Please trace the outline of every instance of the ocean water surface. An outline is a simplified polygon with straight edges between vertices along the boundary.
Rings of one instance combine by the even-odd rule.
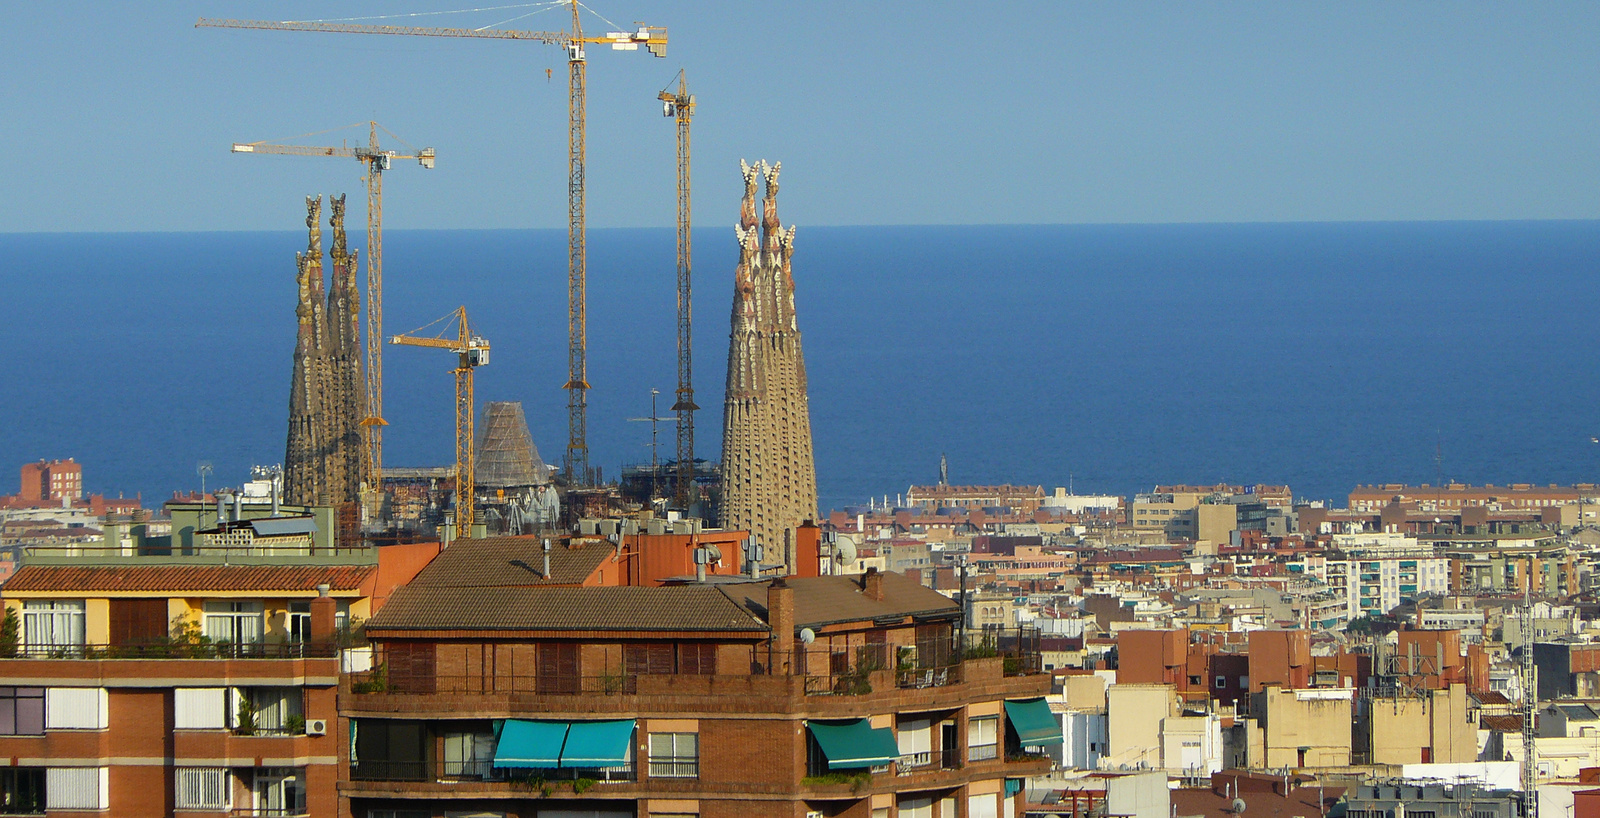
[[[951,482],[1068,485],[1081,493],[1133,493],[1163,482],[1287,482],[1300,497],[1341,500],[1359,482],[1600,482],[1600,329],[1597,324],[1600,222],[1570,222],[805,228],[798,230],[795,270],[823,510],[935,480],[940,454],[949,457]],[[82,460],[89,491],[159,498],[198,487],[197,462],[214,463],[210,486],[242,482],[250,465],[282,461],[295,324],[294,253],[306,246],[303,232],[0,235],[0,494],[17,490],[15,464],[43,457]],[[494,354],[478,375],[478,400],[521,400],[543,457],[559,464],[566,440],[566,231],[389,231],[386,235],[386,335],[412,330],[463,304]],[[597,230],[590,233],[590,459],[608,474],[650,458],[649,404],[653,386],[665,417],[674,391],[674,236],[666,230]],[[431,349],[386,348],[387,464],[444,465],[452,456],[452,356]],[[733,231],[720,227],[695,231],[695,371],[698,453],[718,457],[734,252]],[[672,456],[671,426],[661,426],[662,456]]]

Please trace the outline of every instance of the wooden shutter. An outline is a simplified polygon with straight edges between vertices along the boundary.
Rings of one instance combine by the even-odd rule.
[[[701,643],[684,643],[679,645],[679,672],[684,674],[697,675],[715,675],[717,646],[713,644]]]
[[[640,643],[624,646],[624,672],[629,675],[658,674],[671,674],[678,673],[674,643]]]
[[[433,694],[436,688],[436,676],[435,647],[434,643],[412,642],[394,642],[385,645],[385,657],[388,664],[387,672],[389,687],[396,693]]]
[[[581,684],[579,654],[579,645],[572,643],[542,643],[538,647],[536,691],[540,693],[575,694],[579,692]]]
[[[110,599],[110,640],[113,645],[122,646],[149,644],[164,641],[168,636],[168,604],[166,598],[156,599]]]

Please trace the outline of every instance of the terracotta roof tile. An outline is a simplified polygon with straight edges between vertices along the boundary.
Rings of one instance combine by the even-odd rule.
[[[882,572],[884,601],[873,600],[863,593],[861,576],[827,576],[804,578],[789,577],[786,581],[794,591],[796,627],[818,626],[831,623],[867,620],[890,616],[954,617],[959,615],[960,606],[952,600],[903,574],[895,572]],[[767,611],[767,582],[722,586],[728,595],[745,607],[763,617]]]
[[[397,590],[377,615],[368,623],[369,632],[462,630],[469,631],[741,631],[766,634],[767,626],[712,586],[624,587],[484,587],[465,592],[458,588],[412,584]]]
[[[549,585],[578,585],[591,575],[600,564],[614,555],[611,544],[598,542],[571,549],[561,541],[553,542],[550,552],[550,578],[543,577],[543,559],[542,538],[537,536],[506,536],[455,540],[425,567],[410,584],[446,587],[503,587]]]
[[[161,592],[314,591],[319,583],[329,583],[334,590],[354,590],[362,588],[375,574],[377,566],[323,565],[196,565],[98,566],[25,564],[5,583],[4,592]]]

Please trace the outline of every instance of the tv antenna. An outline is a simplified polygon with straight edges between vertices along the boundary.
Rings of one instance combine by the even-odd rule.
[[[210,461],[198,461],[196,468],[197,473],[200,479],[201,487],[200,495],[203,503],[206,493],[206,479],[215,472],[213,465]]]
[[[658,425],[661,421],[674,419],[659,417],[657,409],[657,397],[659,393],[659,389],[651,388],[651,415],[647,417],[627,418],[631,422],[651,422],[651,441],[648,445],[651,450],[651,498],[652,502],[661,495],[660,484],[660,473],[658,461]]]

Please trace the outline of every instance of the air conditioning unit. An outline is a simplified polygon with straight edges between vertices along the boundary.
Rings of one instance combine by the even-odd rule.
[[[311,719],[306,721],[305,728],[306,735],[313,736],[321,736],[327,734],[328,724],[326,719]]]

